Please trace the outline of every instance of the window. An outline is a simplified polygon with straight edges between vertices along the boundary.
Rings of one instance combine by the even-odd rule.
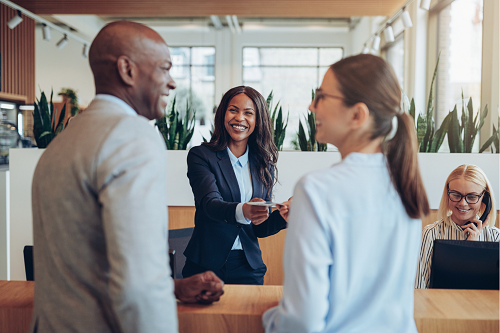
[[[291,142],[295,139],[299,124],[299,119],[303,119],[307,112],[312,90],[320,86],[323,77],[330,65],[339,60],[343,57],[343,48],[280,48],[247,47],[243,49],[243,84],[255,88],[266,98],[272,90],[274,94],[274,106],[279,101],[283,108],[284,116],[289,112],[289,120],[283,149],[293,149]]]
[[[215,104],[214,98],[215,92],[215,47],[169,47],[173,65],[170,72],[178,87],[172,92],[171,99],[176,96],[176,103],[180,106],[180,110],[184,110],[187,101],[189,101],[196,112],[196,119],[203,122],[208,119],[211,119],[213,108]]]
[[[482,38],[483,0],[456,0],[438,12],[438,31],[437,46],[440,57],[436,86],[436,118],[438,126],[444,118],[456,105],[460,113],[462,102],[462,93],[467,100],[472,97],[475,113],[480,109],[481,85]],[[478,146],[479,140],[474,143]]]

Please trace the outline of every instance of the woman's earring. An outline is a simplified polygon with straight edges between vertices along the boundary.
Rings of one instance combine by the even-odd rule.
[[[449,217],[452,215],[452,210],[448,210],[446,216]]]

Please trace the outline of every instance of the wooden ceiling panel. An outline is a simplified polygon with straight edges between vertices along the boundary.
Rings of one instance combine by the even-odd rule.
[[[193,17],[215,15],[234,15],[250,17],[299,17],[330,18],[360,16],[392,16],[407,0],[249,0],[245,1],[225,0],[14,0],[15,3],[39,15],[66,14],[84,14],[146,17]]]

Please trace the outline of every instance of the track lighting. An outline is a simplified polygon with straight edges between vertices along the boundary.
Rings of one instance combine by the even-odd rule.
[[[369,49],[367,45],[366,44],[365,42],[362,52],[363,54],[367,54],[369,53]]]
[[[241,31],[241,29],[236,15],[232,15],[232,18],[233,24],[237,33],[240,33]]]
[[[226,20],[229,28],[231,32],[231,33],[235,33],[236,31],[234,26],[233,25],[232,17],[230,15],[226,15]]]
[[[51,30],[54,30],[64,35],[64,36],[56,45],[60,50],[69,42],[68,38],[71,38],[76,41],[83,45],[82,56],[88,57],[88,55],[90,44],[88,41],[78,36],[71,32],[66,30],[39,16],[31,12],[8,0],[0,0],[1,4],[9,7],[13,10],[17,12],[17,14],[9,20],[7,24],[10,29],[13,29],[23,21],[23,15],[43,25],[42,29],[43,39],[47,41],[51,40]]]
[[[50,41],[51,37],[51,34],[50,27],[49,27],[45,24],[43,24],[43,28],[42,30],[43,36],[43,40],[48,41]]]
[[[8,23],[8,27],[11,29],[13,29],[23,21],[23,19],[21,16],[21,11],[19,10],[17,10],[17,15],[12,18]]]
[[[420,8],[425,10],[429,10],[430,6],[431,0],[421,0],[420,4]]]
[[[394,42],[394,34],[393,29],[391,25],[387,24],[386,29],[384,31],[385,42],[387,43]]]
[[[402,16],[402,21],[405,29],[410,28],[413,26],[411,18],[409,12],[404,9],[406,8],[403,8],[403,12],[401,18]]]
[[[223,26],[218,16],[216,15],[211,15],[210,17],[215,28],[215,29],[219,30],[223,28]]]
[[[84,44],[83,47],[82,55],[84,58],[88,58],[88,54],[89,50],[88,44]]]
[[[60,40],[59,41],[56,45],[59,49],[65,48],[64,47],[68,42],[67,35],[65,34],[63,38]]]
[[[380,44],[380,37],[379,35],[375,35],[374,39],[373,40],[372,49],[374,52],[378,52]]]

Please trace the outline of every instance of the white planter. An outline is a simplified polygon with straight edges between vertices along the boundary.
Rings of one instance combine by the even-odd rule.
[[[10,252],[6,255],[10,260],[10,280],[25,280],[23,253],[23,246],[32,244],[31,189],[32,176],[37,162],[43,151],[38,149],[10,149],[10,239]],[[427,193],[429,198],[431,209],[438,208],[445,180],[450,172],[460,164],[475,164],[482,168],[490,179],[498,204],[500,196],[499,189],[499,164],[500,154],[473,154],[421,153],[419,157],[420,168]],[[274,189],[274,200],[279,202],[287,200],[292,194],[296,183],[305,173],[326,168],[340,161],[340,154],[335,152],[279,152],[278,171],[279,182]],[[193,206],[194,202],[187,175],[187,168],[186,163],[187,151],[167,151],[167,203],[171,206]],[[3,253],[5,247],[0,247],[0,259]],[[1,239],[0,244],[8,244],[6,239]],[[9,221],[8,211],[5,221]]]

